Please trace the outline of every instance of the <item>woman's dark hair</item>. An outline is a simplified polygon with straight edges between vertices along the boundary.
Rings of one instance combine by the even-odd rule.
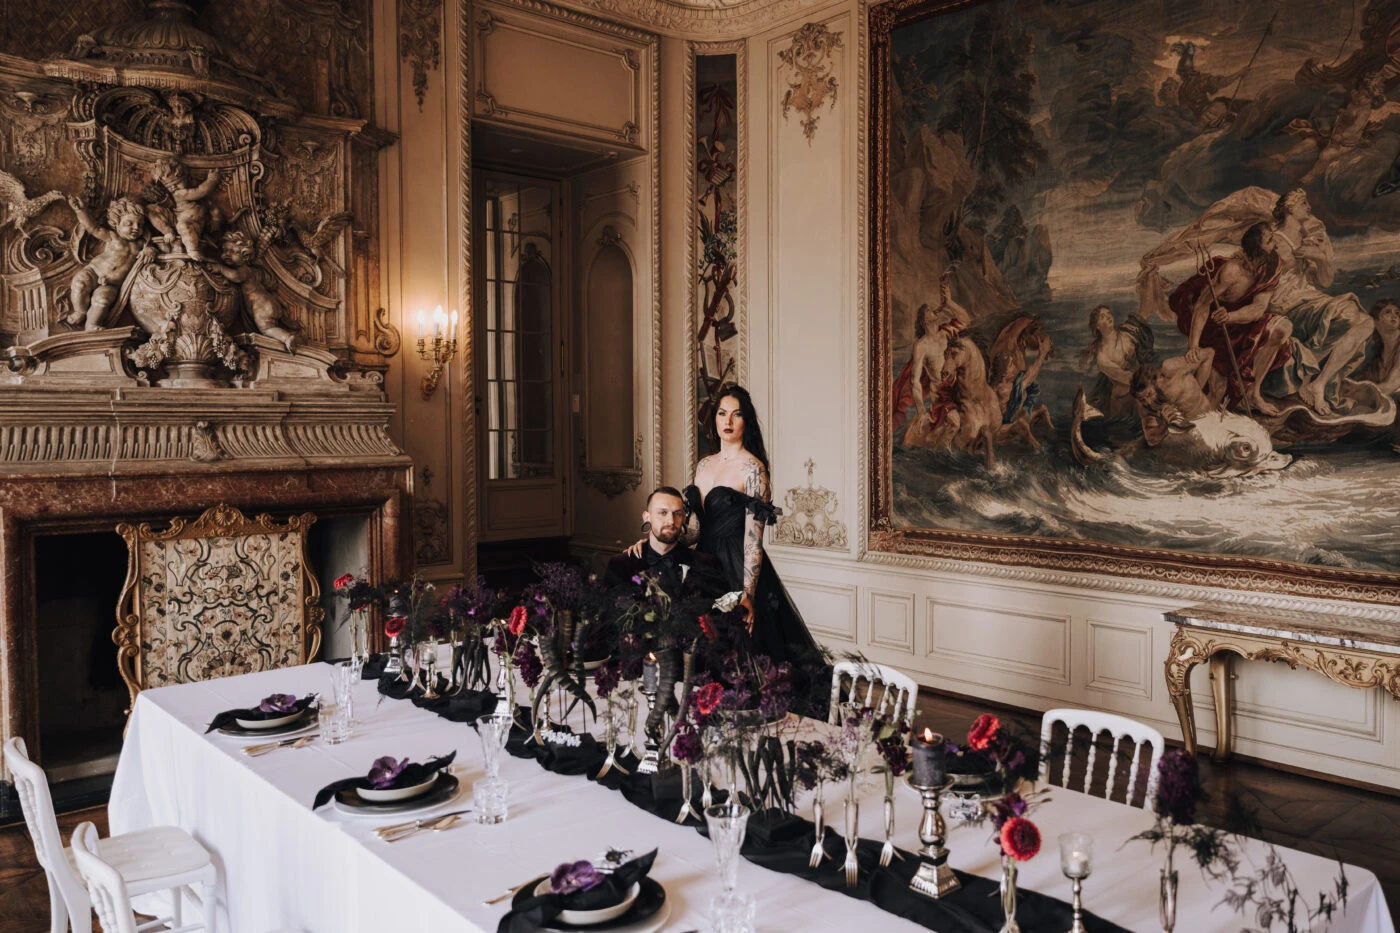
[[[732,397],[738,402],[741,416],[744,422],[743,447],[761,463],[766,471],[771,472],[757,413],[750,395],[746,389],[735,384],[729,384],[722,387],[715,397],[715,405],[711,410],[710,417],[706,426],[706,435],[717,451],[719,447],[719,438],[715,423],[719,403],[726,397]]]

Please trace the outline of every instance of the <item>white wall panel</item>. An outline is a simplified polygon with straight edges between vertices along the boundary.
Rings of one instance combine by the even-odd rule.
[[[872,646],[893,650],[912,656],[915,650],[914,637],[915,628],[914,615],[914,600],[911,594],[870,590],[868,604],[869,633],[868,640]]]
[[[1154,684],[1162,669],[1152,666],[1152,628],[1101,621],[1091,618],[1086,622],[1087,656],[1086,688],[1148,700],[1152,700]]]

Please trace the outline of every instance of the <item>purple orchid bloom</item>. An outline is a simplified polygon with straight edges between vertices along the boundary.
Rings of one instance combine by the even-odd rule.
[[[258,708],[262,713],[278,713],[287,714],[297,711],[297,697],[289,694],[273,694],[263,699]]]
[[[410,762],[409,757],[397,761],[391,756],[383,756],[373,762],[368,777],[369,782],[372,788],[379,790],[390,788]]]
[[[603,883],[606,877],[587,861],[578,861],[573,863],[563,863],[554,869],[550,878],[550,890],[552,894],[563,895],[587,891]]]

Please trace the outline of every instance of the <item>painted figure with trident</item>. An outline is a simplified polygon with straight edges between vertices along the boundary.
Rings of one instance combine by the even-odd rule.
[[[1182,332],[1188,336],[1187,361],[1198,364],[1205,356],[1205,347],[1214,351],[1213,366],[1228,382],[1228,399],[1243,406],[1246,412],[1270,417],[1279,414],[1279,409],[1260,394],[1260,384],[1266,374],[1290,360],[1292,326],[1288,319],[1267,310],[1282,272],[1270,225],[1260,222],[1247,229],[1242,238],[1240,251],[1230,256],[1210,256],[1198,249],[1198,272],[1171,292],[1168,303]]]

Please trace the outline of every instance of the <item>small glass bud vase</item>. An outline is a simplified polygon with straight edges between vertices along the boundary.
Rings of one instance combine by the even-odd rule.
[[[1163,869],[1160,874],[1160,884],[1159,917],[1163,931],[1167,933],[1172,933],[1176,920],[1176,916],[1178,885],[1178,874],[1175,870]]]
[[[999,889],[1005,921],[998,933],[1021,933],[1016,917],[1017,895],[1016,889],[1017,877],[1017,861],[1003,852],[1002,859],[1002,876]]]

